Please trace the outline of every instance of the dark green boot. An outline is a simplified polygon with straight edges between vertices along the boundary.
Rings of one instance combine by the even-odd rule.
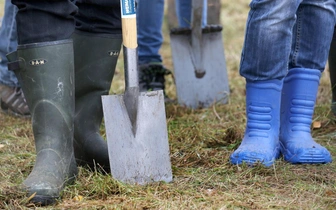
[[[336,117],[336,32],[335,30],[334,35],[330,48],[328,61],[329,65],[330,77],[331,87],[332,93],[331,108],[332,112]]]
[[[110,169],[107,144],[100,134],[100,127],[103,116],[102,103],[101,96],[109,93],[118,57],[121,47],[122,40],[121,35],[102,35],[80,32],[76,31],[73,36],[75,57],[75,108],[75,140],[74,145],[77,164],[83,166],[88,166],[92,169],[104,169],[107,173]]]
[[[60,193],[65,186],[73,181],[77,174],[77,170],[73,148],[73,127],[74,105],[73,45],[71,40],[63,40],[61,41],[37,43],[18,46],[18,50],[8,56],[10,61],[9,68],[15,72],[19,80],[26,98],[31,113],[33,130],[37,155],[35,164],[31,173],[23,183],[23,185],[29,196],[36,193],[31,201],[38,204],[47,205],[54,203],[60,197]]]

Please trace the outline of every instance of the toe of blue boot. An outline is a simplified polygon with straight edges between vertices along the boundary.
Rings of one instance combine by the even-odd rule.
[[[243,140],[242,143],[237,150],[232,153],[230,157],[230,162],[233,164],[241,164],[245,163],[251,166],[256,165],[254,164],[260,163],[267,167],[269,167],[274,164],[274,162],[280,155],[280,148],[279,144],[275,143],[275,144],[270,142],[270,141],[263,143],[259,140],[254,142],[259,142],[261,143],[257,143],[251,144]]]
[[[291,163],[296,164],[319,164],[328,163],[332,162],[332,158],[330,153],[329,152],[326,148],[311,140],[311,141],[303,143],[298,142],[294,143],[282,143],[281,146],[281,150],[285,160]]]

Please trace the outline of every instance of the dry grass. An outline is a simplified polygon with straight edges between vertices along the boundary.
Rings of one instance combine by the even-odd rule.
[[[230,153],[239,145],[245,127],[244,80],[239,76],[238,69],[244,34],[244,29],[249,0],[237,0],[233,3],[229,0],[222,0],[222,9],[221,20],[224,27],[224,37],[227,65],[229,75],[231,95],[228,105],[216,105],[207,109],[197,110],[186,109],[175,104],[170,104],[166,106],[172,164],[174,179],[173,183],[155,183],[144,186],[128,185],[115,181],[108,175],[104,175],[81,168],[78,178],[75,184],[66,188],[63,194],[63,199],[57,205],[41,209],[191,209],[336,209],[336,162],[326,165],[292,165],[280,159],[270,168],[259,166],[252,168],[245,166],[235,166],[228,163]],[[35,155],[33,137],[31,130],[31,122],[13,117],[0,113],[0,209],[19,209],[34,208],[18,187],[33,167]],[[330,114],[330,87],[327,70],[322,78],[314,120],[322,123],[321,128],[313,130],[313,134],[317,141],[327,147],[335,158],[336,154],[335,124]],[[164,26],[165,40],[161,52],[164,58],[164,63],[169,69],[173,69],[172,64],[167,25]],[[118,93],[123,92],[123,61],[120,59],[111,92]],[[173,78],[168,77],[167,89],[170,96],[176,98]],[[104,135],[104,126],[101,131]]]

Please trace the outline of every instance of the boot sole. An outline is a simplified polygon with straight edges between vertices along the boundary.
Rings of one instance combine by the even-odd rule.
[[[30,198],[29,202],[34,203],[36,205],[45,206],[54,204],[60,197],[46,196],[40,195],[35,195],[31,200]]]
[[[283,148],[282,153],[284,157],[284,160],[293,164],[323,164],[332,162],[332,160],[331,156],[327,154],[322,154],[325,152],[321,151],[317,151],[313,149],[300,152],[299,152],[296,154],[291,153],[289,150],[284,149]]]

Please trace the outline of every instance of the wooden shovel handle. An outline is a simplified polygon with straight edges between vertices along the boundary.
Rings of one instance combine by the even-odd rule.
[[[137,48],[137,28],[136,19],[135,4],[135,0],[120,0],[121,12],[122,22],[122,26],[123,44],[125,47],[133,49]]]
[[[137,48],[137,33],[136,22],[136,18],[122,18],[122,29],[123,41],[123,45],[128,48],[133,48],[131,49]]]

